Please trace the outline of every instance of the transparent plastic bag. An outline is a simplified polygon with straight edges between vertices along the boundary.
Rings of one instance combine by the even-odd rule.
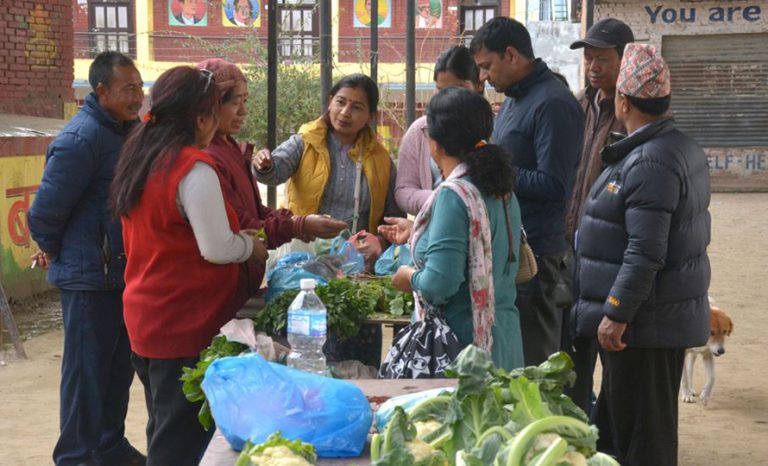
[[[236,357],[226,357],[215,360],[207,369],[202,385],[217,425],[233,449],[240,450],[247,438],[255,444],[263,442],[272,433],[279,430],[286,439],[298,439],[314,445],[319,456],[328,457],[357,457],[362,453],[371,424],[372,415],[369,403],[362,391],[350,382],[316,375],[268,362],[258,355],[253,353]]]

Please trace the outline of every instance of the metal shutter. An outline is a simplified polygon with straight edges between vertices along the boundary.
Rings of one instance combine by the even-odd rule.
[[[672,109],[679,127],[705,147],[745,147],[768,146],[768,46],[768,33],[686,36],[664,36],[662,42],[662,53],[670,68],[672,83]]]

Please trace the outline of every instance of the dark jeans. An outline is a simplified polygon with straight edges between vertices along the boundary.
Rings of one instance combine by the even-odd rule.
[[[64,348],[62,358],[60,394],[60,436],[54,449],[53,458],[57,466],[68,466],[86,462],[106,465],[119,456],[128,448],[124,425],[129,399],[129,390],[134,374],[130,361],[130,346],[123,318],[122,291],[81,291],[61,290],[60,297],[62,306],[64,330]]]
[[[197,416],[202,402],[190,403],[182,392],[182,383],[179,379],[182,374],[182,367],[195,367],[199,358],[157,359],[145,358],[133,353],[131,358],[137,374],[143,384],[148,414],[147,433],[147,466],[197,466],[206,449],[214,431],[213,426],[207,433],[198,421]]]
[[[556,299],[556,290],[560,277],[564,254],[537,256],[538,274],[529,282],[517,286],[517,294],[516,305],[519,311],[524,353],[525,365],[537,365],[543,362],[553,353],[560,351],[563,313],[557,306]]]
[[[603,368],[603,380],[600,394],[592,414],[592,422],[598,427],[600,434],[598,450],[614,455],[623,466],[648,466],[653,465],[676,466],[678,449],[678,393],[683,368],[685,349],[650,349],[628,348],[619,352],[600,352]]]

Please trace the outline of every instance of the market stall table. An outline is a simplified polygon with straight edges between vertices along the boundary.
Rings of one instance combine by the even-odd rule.
[[[369,399],[386,399],[396,396],[426,390],[444,387],[454,387],[457,383],[456,379],[420,379],[410,380],[357,379],[348,381],[359,387]],[[221,433],[217,429],[199,466],[233,466],[239,454],[231,449]],[[368,444],[361,458],[322,458],[318,460],[318,466],[361,466],[369,464],[369,457]]]

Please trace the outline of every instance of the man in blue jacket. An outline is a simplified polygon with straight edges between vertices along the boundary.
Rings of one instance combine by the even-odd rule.
[[[109,190],[120,150],[131,127],[137,120],[144,96],[142,79],[131,59],[117,52],[103,52],[95,58],[89,69],[89,79],[93,92],[87,96],[84,105],[49,146],[42,181],[28,215],[29,229],[40,250],[33,258],[39,266],[48,267],[48,281],[60,289],[64,326],[64,340],[60,392],[60,436],[53,453],[56,466],[89,465],[143,465],[147,459],[131,446],[124,435],[129,393],[134,374],[130,359],[130,346],[123,318],[122,296],[125,259],[120,221],[113,218],[108,205]]]
[[[472,39],[470,49],[479,68],[481,80],[490,82],[497,92],[502,92],[507,96],[496,118],[492,139],[511,155],[518,172],[515,192],[520,204],[522,219],[531,246],[537,256],[538,274],[532,281],[518,286],[517,306],[519,310],[526,365],[537,365],[560,348],[563,314],[556,304],[555,293],[568,246],[565,236],[565,218],[566,204],[571,192],[582,147],[585,114],[569,89],[557,78],[543,61],[534,57],[530,35],[523,25],[511,18],[497,17],[483,25]]]

